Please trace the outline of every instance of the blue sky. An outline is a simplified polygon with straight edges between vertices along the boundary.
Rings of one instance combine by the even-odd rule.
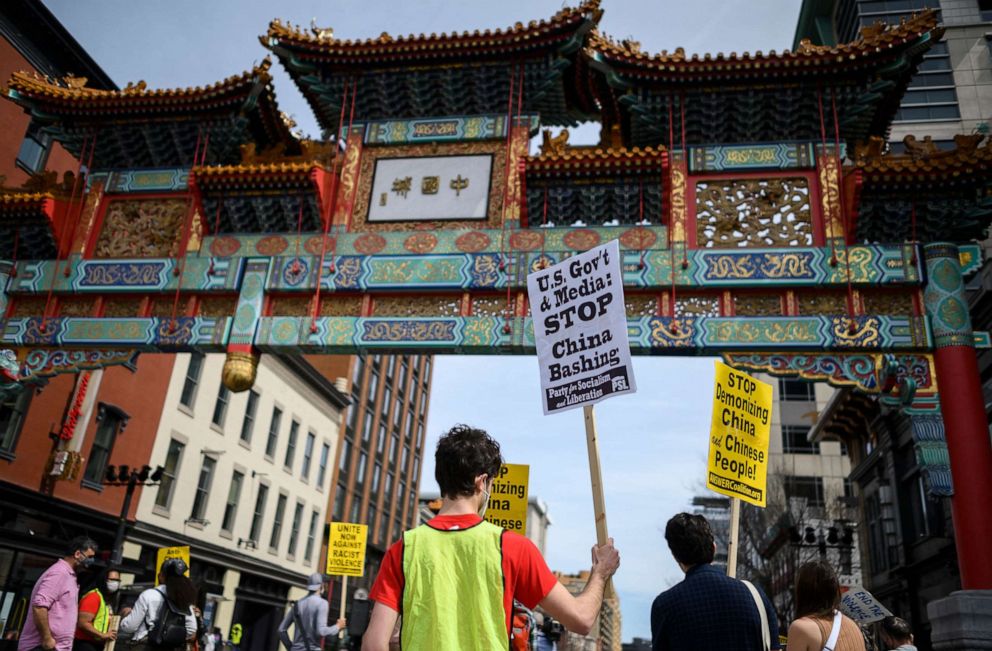
[[[152,88],[206,85],[250,68],[267,54],[258,41],[272,19],[333,27],[337,38],[369,38],[386,31],[395,34],[446,32],[501,27],[550,16],[563,6],[560,0],[355,0],[274,2],[258,0],[100,0],[44,0],[46,4],[119,86],[142,79]],[[684,508],[703,482],[714,368],[710,359],[670,358],[636,358],[634,364],[639,393],[610,400],[597,407],[608,523],[623,559],[616,583],[623,613],[623,638],[650,637],[649,612],[652,597],[682,576],[664,545],[662,531],[667,518]],[[589,549],[595,540],[588,466],[581,409],[544,418],[539,405],[538,371],[535,359],[506,357],[440,357],[436,364],[422,489],[434,491],[432,450],[439,434],[456,421],[487,428],[502,443],[507,461],[531,464],[531,493],[547,501],[554,524],[549,533],[547,558],[551,568],[572,573],[589,567]],[[799,0],[605,0],[601,30],[615,37],[637,39],[649,53],[681,46],[690,53],[781,50],[790,46],[798,15]],[[278,64],[273,66],[278,101],[307,134],[319,134],[311,112]],[[594,130],[581,131],[587,137],[595,137]]]

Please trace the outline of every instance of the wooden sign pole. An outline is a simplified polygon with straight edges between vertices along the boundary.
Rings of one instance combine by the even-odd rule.
[[[741,502],[739,498],[731,497],[731,506],[730,537],[728,544],[727,576],[736,577],[736,573],[739,541],[739,526]]]
[[[590,470],[590,474],[597,538],[597,544],[601,546],[607,544],[609,538],[608,533],[605,506],[605,500],[603,491],[601,467],[598,444],[597,430],[593,405],[583,406]],[[612,580],[608,580],[604,590],[604,598],[609,598],[613,596]]]
[[[341,599],[339,613],[339,619],[344,619],[346,612],[347,588],[349,575],[345,575],[342,582]],[[340,629],[338,635],[339,639],[343,639],[346,630]]]

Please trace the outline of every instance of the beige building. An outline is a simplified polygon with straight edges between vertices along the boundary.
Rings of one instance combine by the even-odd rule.
[[[610,598],[604,599],[602,610],[589,634],[584,636],[568,631],[563,632],[561,639],[558,644],[559,651],[622,651],[621,615],[619,597],[615,594]],[[577,574],[566,574],[559,572],[554,573],[560,581],[572,595],[579,595],[585,587],[590,575],[589,571],[585,570]]]
[[[275,648],[274,632],[288,602],[304,596],[306,575],[320,570],[319,562],[342,410],[347,404],[347,398],[302,359],[262,355],[253,389],[234,395],[220,384],[224,355],[178,354],[165,399],[150,462],[165,467],[161,486],[142,491],[124,557],[149,561],[161,546],[191,546],[193,580],[206,591],[204,615],[226,634],[233,623],[241,623],[245,635],[243,649]]]

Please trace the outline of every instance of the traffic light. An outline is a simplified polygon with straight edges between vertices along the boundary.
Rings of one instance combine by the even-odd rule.
[[[126,464],[120,464],[118,472],[118,480],[122,482],[128,481],[130,474],[130,467]]]
[[[164,467],[160,465],[155,468],[150,477],[150,481],[155,482],[161,482],[164,474]]]
[[[104,483],[116,483],[117,479],[117,471],[116,466],[111,465],[107,467],[105,474]]]
[[[143,465],[140,471],[137,472],[137,478],[139,482],[143,483],[147,481],[152,470],[151,466],[147,465]]]

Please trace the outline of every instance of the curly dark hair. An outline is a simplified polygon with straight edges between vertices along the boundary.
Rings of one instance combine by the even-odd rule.
[[[795,600],[796,606],[796,618],[803,617],[825,618],[833,616],[833,612],[837,609],[841,599],[840,586],[835,572],[831,565],[825,561],[819,560],[805,563],[799,567],[796,576]]]
[[[683,512],[675,515],[668,521],[665,531],[665,538],[676,561],[687,566],[692,566],[712,563],[714,556],[714,538],[709,524],[705,516]]]
[[[468,497],[475,494],[475,477],[485,474],[492,478],[496,477],[503,462],[499,444],[483,430],[460,424],[454,426],[439,439],[435,455],[435,476],[443,496],[453,499],[459,497]]]

